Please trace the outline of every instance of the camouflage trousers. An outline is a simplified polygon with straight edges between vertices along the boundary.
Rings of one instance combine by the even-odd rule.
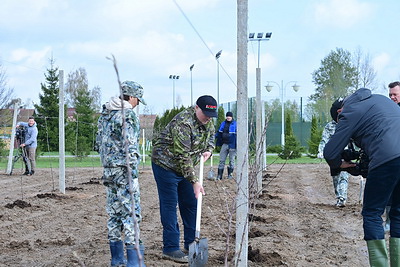
[[[109,216],[107,223],[109,241],[122,241],[122,233],[124,233],[125,239],[125,244],[130,245],[135,245],[135,228],[133,219],[131,215],[132,209],[132,205],[131,196],[129,192],[129,184],[127,177],[126,168],[104,168],[103,176],[104,180],[109,181],[106,184],[106,210]],[[138,179],[134,178],[132,181],[132,188],[135,210],[134,212],[136,220],[139,226],[141,219],[140,192]],[[140,238],[140,231],[139,236]]]
[[[344,198],[345,201],[347,199],[348,179],[349,175],[347,172],[343,171],[338,174],[340,175],[332,176],[332,177],[335,195],[336,197],[336,199],[343,198]]]

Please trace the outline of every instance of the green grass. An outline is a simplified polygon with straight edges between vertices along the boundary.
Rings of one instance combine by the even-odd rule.
[[[102,167],[99,157],[87,157],[81,158],[69,157],[65,157],[65,168],[86,167]],[[272,164],[282,164],[286,162],[286,164],[301,164],[320,163],[326,161],[316,158],[311,158],[306,156],[296,159],[285,160],[280,158],[276,155],[267,155],[267,165]],[[48,152],[44,154],[46,157],[41,156],[36,160],[37,168],[59,168],[59,160],[57,152]],[[8,157],[3,157],[0,161],[0,169],[6,169],[7,165]],[[151,166],[151,160],[149,155],[146,155],[145,162],[141,162],[139,166]],[[219,156],[213,156],[213,166],[216,167],[219,162]],[[15,168],[20,168],[22,165],[22,161],[21,159],[16,162]],[[206,167],[212,165],[209,159],[205,164]],[[90,154],[96,155],[98,153],[94,152]]]

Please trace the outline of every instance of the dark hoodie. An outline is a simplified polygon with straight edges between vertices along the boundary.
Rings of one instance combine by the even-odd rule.
[[[342,151],[349,142],[351,137],[355,141],[356,145],[363,149],[370,159],[369,171],[387,162],[400,156],[400,138],[398,138],[400,131],[400,109],[394,102],[385,96],[371,93],[370,89],[361,88],[344,100],[343,105],[343,109],[339,116],[339,120],[336,130],[334,134],[324,148],[324,157],[331,168],[335,169],[340,167],[342,161],[341,156]]]

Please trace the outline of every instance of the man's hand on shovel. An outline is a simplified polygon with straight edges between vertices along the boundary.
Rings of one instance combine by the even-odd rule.
[[[205,192],[203,186],[199,182],[195,182],[193,185],[194,192],[196,199],[198,199],[200,192],[203,195],[205,195]],[[210,152],[205,152],[202,154],[204,158],[204,162],[208,160],[207,159],[213,154]]]
[[[199,194],[205,195],[205,192],[203,186],[198,182],[196,182],[194,183],[193,184],[194,193],[196,198],[197,200],[199,196]]]
[[[212,153],[210,152],[205,152],[202,154],[204,158],[204,162],[205,162],[211,157]]]

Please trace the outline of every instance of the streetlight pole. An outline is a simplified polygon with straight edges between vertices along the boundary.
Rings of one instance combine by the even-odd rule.
[[[269,83],[273,83],[277,85],[280,90],[281,104],[282,109],[281,112],[281,121],[282,119],[281,126],[282,131],[281,134],[281,143],[282,149],[285,145],[285,121],[284,110],[285,94],[286,88],[288,84],[293,83],[295,84],[292,87],[295,92],[296,92],[299,90],[300,86],[296,84],[296,81],[291,81],[285,84],[285,86],[283,86],[283,79],[280,86],[278,83],[277,83],[273,81],[268,81],[267,87],[266,85],[265,87],[268,92],[269,92],[272,90],[273,86],[271,85],[269,85]]]
[[[192,76],[192,72],[194,65],[193,63],[190,67],[191,79],[191,106],[193,106],[193,89]]]
[[[257,184],[256,183],[257,190],[258,194],[262,192],[262,175],[263,163],[261,159],[263,154],[262,149],[263,151],[262,126],[262,112],[261,89],[261,79],[260,56],[260,47],[261,41],[267,41],[271,38],[272,34],[271,32],[265,34],[265,38],[263,33],[257,33],[257,38],[254,38],[256,33],[249,33],[249,41],[258,41],[258,59],[256,71],[256,178]]]
[[[215,57],[217,61],[217,101],[218,107],[220,103],[219,100],[219,57],[221,56],[222,50],[220,50],[215,56]]]
[[[170,74],[169,79],[172,79],[173,83],[173,108],[175,108],[175,80],[178,80],[179,78],[179,76],[177,75],[171,75]]]

